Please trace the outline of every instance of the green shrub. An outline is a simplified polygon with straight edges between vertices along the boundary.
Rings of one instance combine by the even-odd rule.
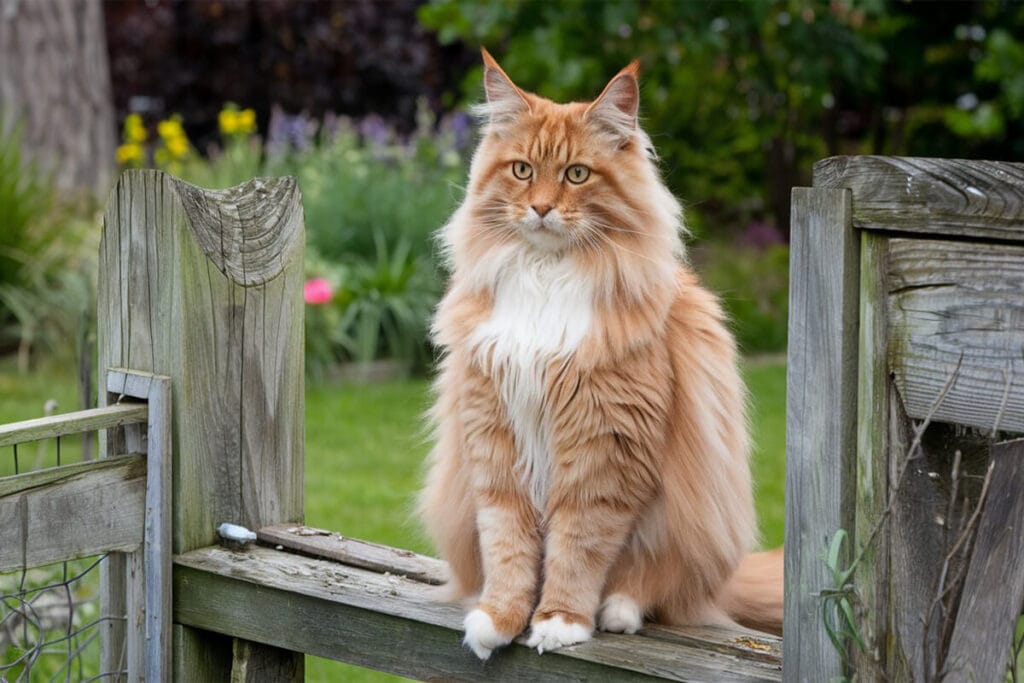
[[[306,313],[306,365],[314,378],[325,378],[337,363],[350,362],[365,365],[377,359],[394,359],[405,373],[427,360],[426,347],[427,326],[439,292],[439,285],[433,265],[427,257],[415,254],[407,240],[400,240],[391,247],[381,231],[374,233],[376,255],[373,261],[351,257],[341,264],[322,261],[312,254],[307,260],[307,270],[331,282],[333,292],[328,303],[308,305]]]
[[[310,150],[270,164],[275,173],[287,172],[297,176],[303,195],[308,241],[324,259],[336,261],[356,256],[369,260],[376,259],[376,235],[382,234],[391,245],[405,240],[414,254],[433,259],[434,248],[431,236],[445,221],[461,200],[465,169],[462,157],[444,137],[431,135],[432,122],[407,143],[392,141],[376,142],[359,135],[350,124],[342,122],[333,134],[322,134],[320,142]]]
[[[18,348],[19,368],[27,372],[33,352],[40,350],[81,356],[94,333],[95,287],[95,262],[98,243],[98,232],[92,206],[85,204],[69,204],[58,201],[49,180],[23,158],[20,146],[20,129],[0,121],[0,227],[0,328],[0,351],[15,344]]]
[[[788,319],[788,279],[789,249],[782,244],[760,249],[720,243],[705,243],[695,250],[695,262],[707,285],[721,296],[724,307],[729,316],[741,350],[744,354],[784,351],[786,347]]]

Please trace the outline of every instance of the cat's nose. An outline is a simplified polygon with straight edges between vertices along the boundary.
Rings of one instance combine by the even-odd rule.
[[[553,208],[551,204],[532,204],[531,207],[542,219]]]

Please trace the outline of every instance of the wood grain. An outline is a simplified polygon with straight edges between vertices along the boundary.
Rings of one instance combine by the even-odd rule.
[[[992,474],[991,485],[979,523],[973,554],[966,580],[947,657],[947,666],[953,671],[946,681],[995,681],[1004,678],[1010,658],[1010,649],[1018,616],[1024,603],[1024,482],[1024,439],[995,445],[992,449]]]
[[[279,522],[301,522],[303,513],[303,239],[301,200],[294,179],[258,179],[228,190],[205,191],[157,171],[129,171],[122,175],[109,198],[100,245],[98,339],[100,369],[123,368],[166,375],[174,385],[175,407],[170,441],[173,461],[173,549],[177,552],[216,543],[215,528],[224,521],[255,528]],[[194,652],[202,647],[201,637],[175,652]],[[116,580],[124,577],[116,561],[109,567]],[[197,655],[197,662],[215,660],[213,656]],[[128,387],[105,387],[116,394]],[[188,668],[174,664],[176,674]],[[105,390],[100,402],[110,400]]]
[[[863,552],[861,563],[854,573],[853,583],[857,599],[858,623],[867,646],[865,653],[853,647],[854,667],[861,680],[882,680],[886,653],[887,615],[888,535],[883,523],[889,499],[888,432],[891,393],[887,357],[886,283],[885,279],[887,238],[872,233],[862,235],[861,254],[857,423],[856,505],[853,544],[859,552]]]
[[[1004,162],[873,156],[845,156],[822,160],[814,165],[814,186],[824,188],[846,188],[852,192],[853,222],[854,227],[874,230],[901,231],[948,237],[975,237],[1024,242],[1024,164]]]
[[[840,528],[852,529],[853,486],[855,466],[857,385],[857,294],[859,274],[858,242],[850,222],[850,193],[845,190],[795,188],[793,192],[793,218],[791,238],[789,343],[787,377],[787,442],[785,572],[784,676],[787,681],[820,681],[841,674],[840,658],[822,626],[820,591],[834,587],[823,559],[832,535]]]
[[[338,533],[299,525],[285,524],[266,527],[257,531],[258,542],[272,547],[276,546],[308,556],[331,560],[377,572],[388,572],[426,583],[438,585],[448,580],[447,562],[409,551],[344,536]]]
[[[890,240],[887,269],[890,364],[909,416],[921,420],[928,412],[949,375],[960,365],[956,382],[933,419],[991,430],[997,423],[1001,430],[1024,433],[1024,247],[1005,245],[896,238]]]
[[[145,460],[140,456],[124,456],[108,462],[82,463],[17,475],[0,480],[0,572],[135,548],[142,543],[146,468]]]
[[[105,219],[100,251],[99,342],[101,368],[128,368],[168,375],[174,382],[177,408],[173,437],[176,466],[174,546],[177,551],[216,543],[215,527],[228,520],[254,528],[281,521],[302,520],[302,415],[303,411],[302,330],[302,211],[294,179],[256,180],[231,190],[206,192],[156,171],[125,172],[113,191]]]
[[[649,678],[706,681],[780,680],[779,661],[749,660],[730,652],[693,646],[683,647],[671,638],[603,634],[590,642],[541,656],[518,645],[499,652],[485,665],[461,645],[462,606],[438,602],[438,589],[434,586],[394,574],[377,572],[257,546],[244,552],[215,548],[200,549],[175,557],[175,621],[207,629],[421,679],[468,680],[645,680]],[[768,650],[775,639],[761,636]],[[738,641],[747,636],[745,632],[731,635]],[[727,641],[723,631],[718,640]]]

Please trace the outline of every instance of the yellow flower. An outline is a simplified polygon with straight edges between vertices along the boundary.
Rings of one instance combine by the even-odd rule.
[[[166,148],[174,158],[183,158],[189,151],[189,144],[187,138],[183,135],[172,137],[165,139]]]
[[[161,138],[167,141],[177,138],[187,138],[184,130],[182,126],[180,116],[176,115],[169,118],[158,123],[158,132]]]
[[[129,142],[118,147],[116,151],[117,162],[121,165],[129,165],[139,163],[143,160],[143,150],[140,144]]]
[[[239,129],[239,114],[236,110],[230,109],[224,109],[219,113],[218,120],[220,131],[226,135],[232,135],[237,133]]]
[[[228,104],[223,110],[219,112],[218,119],[219,128],[222,134],[228,136],[242,136],[251,134],[256,131],[256,116],[254,110],[250,109],[238,110],[234,104]]]
[[[248,108],[238,112],[237,116],[238,132],[244,134],[250,134],[256,131],[256,119],[254,109]]]
[[[124,125],[124,137],[127,143],[143,143],[147,138],[147,134],[146,129],[139,114],[130,114],[125,118]]]

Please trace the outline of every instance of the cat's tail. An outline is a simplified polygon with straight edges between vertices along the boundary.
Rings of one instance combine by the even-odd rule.
[[[727,583],[717,602],[719,607],[737,622],[746,627],[781,635],[783,623],[783,551],[781,547],[771,551],[754,553],[746,556]]]

